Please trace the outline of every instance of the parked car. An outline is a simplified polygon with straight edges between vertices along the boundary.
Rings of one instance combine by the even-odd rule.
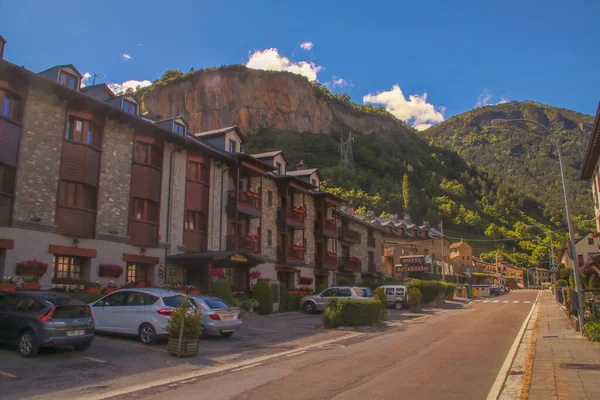
[[[409,288],[407,285],[382,285],[381,287],[383,288],[386,296],[387,305],[399,310],[406,306],[407,299],[407,295]]]
[[[340,286],[338,287],[331,287],[318,294],[308,296],[304,296],[301,301],[301,306],[305,313],[310,314],[325,310],[326,301],[330,298],[335,297],[345,299],[350,299],[359,300],[373,297],[372,293],[368,288],[344,286]]]
[[[239,309],[231,306],[221,299],[215,297],[205,296],[191,296],[191,300],[197,308],[202,314],[203,336],[213,336],[230,337],[237,330],[241,328],[242,324],[242,317]]]
[[[176,308],[184,303],[186,296],[178,292],[169,290],[152,288],[134,288],[118,290],[90,304],[95,321],[95,331],[138,336],[141,342],[145,344],[155,344],[160,337],[167,337],[166,325],[169,318]]]
[[[88,349],[94,337],[94,320],[89,306],[85,303],[60,293],[46,292],[19,292],[15,293],[0,293],[0,343],[16,344],[19,352],[24,357],[34,357],[42,347],[51,347],[63,345],[71,345],[78,351],[84,351]]]

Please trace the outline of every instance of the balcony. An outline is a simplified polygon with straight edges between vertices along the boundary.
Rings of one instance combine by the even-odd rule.
[[[361,270],[361,260],[355,257],[340,257],[339,260],[339,266],[342,267],[343,271],[346,272],[360,272]]]
[[[339,230],[339,238],[340,240],[348,243],[359,244],[361,240],[360,233],[351,229],[347,227],[340,227]]]
[[[259,194],[255,192],[244,192],[237,190],[231,190],[227,192],[227,203],[226,210],[228,213],[232,213],[236,211],[250,216],[259,218],[262,217],[262,200]]]
[[[243,253],[248,253],[256,255],[260,255],[261,251],[260,237],[256,235],[252,237],[250,236],[236,236],[230,235],[226,237],[226,249],[231,251],[235,251]]]
[[[305,228],[305,220],[304,211],[300,212],[291,210],[287,210],[287,212],[283,212],[282,210],[279,210],[278,215],[278,223],[281,228],[290,227],[295,229],[302,230]]]
[[[336,238],[337,234],[337,229],[336,220],[334,219],[329,219],[323,223],[323,222],[316,220],[315,223],[315,231],[316,233],[320,233],[328,237]]]
[[[367,239],[367,246],[370,247],[376,247],[376,242],[375,237],[371,236],[370,235]]]
[[[277,254],[278,262],[282,264],[295,265],[304,265],[305,261],[304,260],[304,248],[296,249],[288,249],[285,254],[279,246],[277,249]]]
[[[317,266],[321,266],[325,269],[331,270],[335,270],[337,268],[338,264],[338,258],[336,253],[329,253],[323,254],[317,253],[315,256],[315,261]]]
[[[183,243],[185,247],[185,252],[208,252],[208,234],[204,232],[191,230],[184,230],[183,237]]]

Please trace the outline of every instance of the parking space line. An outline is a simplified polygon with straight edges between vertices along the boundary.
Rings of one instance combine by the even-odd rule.
[[[531,302],[529,301],[524,301],[525,304],[529,304]]]
[[[287,354],[286,357],[290,357],[298,355],[305,353],[307,352],[305,351],[298,351],[300,352],[290,353],[292,354]]]
[[[90,357],[83,356],[74,354],[73,355],[79,358],[85,359],[91,361],[99,363],[106,363],[106,361]]]
[[[519,303],[521,301],[513,301],[513,304]]]
[[[503,301],[503,303],[506,303],[504,304],[511,302],[509,301]]]
[[[101,339],[100,340],[102,341],[109,342],[126,345],[127,346],[144,348],[149,350],[167,353],[167,351],[162,349],[157,348],[150,345],[144,345],[136,343],[130,343],[125,341],[117,340],[112,339],[103,337],[95,336],[95,340]]]
[[[18,378],[14,375],[6,372],[0,371],[0,376],[5,376],[11,378]]]
[[[246,366],[230,370],[233,372],[235,372],[243,370],[254,367],[260,365],[262,365],[262,363],[254,363],[256,364],[251,364]]]

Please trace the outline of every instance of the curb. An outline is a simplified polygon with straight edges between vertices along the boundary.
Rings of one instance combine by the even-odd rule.
[[[520,399],[528,399],[531,386],[532,375],[536,351],[537,337],[538,330],[539,326],[539,318],[537,318],[532,332],[530,345],[528,357],[526,364],[526,368],[524,372],[523,381],[521,390],[520,395]]]

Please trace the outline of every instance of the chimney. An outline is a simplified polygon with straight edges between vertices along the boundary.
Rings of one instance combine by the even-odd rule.
[[[348,214],[352,216],[354,216],[354,208],[353,206],[349,206],[347,209]]]
[[[301,159],[300,161],[297,165],[296,163],[296,170],[303,170],[307,168],[307,166]]]
[[[4,59],[4,52],[5,46],[7,42],[0,34],[0,59]]]

